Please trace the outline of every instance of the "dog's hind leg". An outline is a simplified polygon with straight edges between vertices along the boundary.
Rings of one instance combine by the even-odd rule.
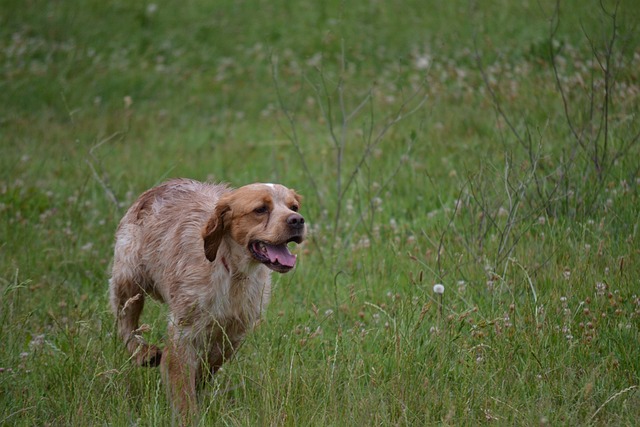
[[[135,359],[136,363],[141,366],[159,366],[161,358],[161,350],[156,346],[147,344],[141,335],[142,331],[139,330],[139,321],[144,305],[145,294],[143,290],[138,284],[131,280],[114,275],[110,280],[110,296],[111,306],[117,320],[117,327],[119,336],[123,339],[128,350]]]

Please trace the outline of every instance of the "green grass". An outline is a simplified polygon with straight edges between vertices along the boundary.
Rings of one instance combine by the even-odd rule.
[[[158,370],[135,368],[114,333],[114,321],[107,304],[107,283],[115,228],[122,214],[140,192],[168,178],[180,176],[229,182],[236,186],[255,181],[282,182],[305,195],[302,211],[310,225],[310,238],[298,249],[299,265],[293,273],[274,277],[274,296],[265,320],[202,395],[203,425],[634,425],[640,417],[640,344],[639,157],[640,31],[640,8],[631,0],[620,1],[612,61],[606,134],[603,125],[604,79],[593,50],[601,60],[613,24],[597,2],[561,1],[555,43],[559,79],[566,96],[570,120],[566,116],[549,51],[554,2],[379,2],[203,1],[142,3],[123,1],[3,1],[0,16],[0,425],[166,425],[172,421]],[[148,303],[143,321],[151,325],[150,341],[162,342],[166,308]],[[446,287],[442,301],[431,289],[438,282]],[[363,108],[348,121],[342,120],[367,98]],[[568,121],[584,139],[577,143]],[[401,111],[404,119],[386,129]],[[383,131],[375,148],[369,142]]]

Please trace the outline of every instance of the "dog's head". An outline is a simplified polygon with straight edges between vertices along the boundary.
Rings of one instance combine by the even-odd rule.
[[[203,233],[205,255],[209,261],[214,261],[219,247],[224,237],[228,236],[245,249],[254,261],[265,265],[272,270],[282,273],[288,272],[295,266],[296,258],[287,247],[288,242],[302,243],[305,233],[305,220],[298,212],[302,198],[295,191],[278,184],[251,184],[232,191],[222,196],[218,201],[214,212],[207,224]]]

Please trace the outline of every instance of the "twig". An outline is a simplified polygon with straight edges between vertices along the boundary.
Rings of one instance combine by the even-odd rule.
[[[89,149],[89,155],[93,161],[89,159],[84,159],[90,168],[95,179],[100,184],[104,191],[107,197],[114,205],[117,211],[121,207],[116,196],[112,190],[106,182],[101,176],[98,172],[94,164],[94,163],[99,164],[99,159],[94,155],[94,151],[101,147],[102,145],[107,143],[118,137],[122,136],[124,132],[116,132],[110,136],[100,141]]]
[[[322,211],[324,209],[323,200],[319,191],[315,180],[306,161],[306,157],[302,151],[297,131],[296,121],[285,104],[279,82],[278,73],[277,58],[272,53],[271,57],[272,79],[276,90],[276,94],[280,108],[280,109],[288,121],[291,133],[287,133],[281,126],[281,129],[285,134],[295,149],[305,174],[311,185],[316,195],[317,200]]]
[[[347,233],[343,233],[343,210],[346,196],[375,149],[380,145],[391,128],[420,110],[426,102],[425,89],[425,80],[404,100],[376,133],[375,128],[373,93],[373,86],[364,94],[353,109],[348,108],[345,76],[346,70],[345,48],[343,40],[340,67],[340,73],[335,87],[330,87],[323,70],[317,66],[318,81],[313,83],[305,75],[305,80],[313,87],[320,111],[325,121],[334,152],[335,176],[335,191],[332,192],[334,201],[332,216],[332,226],[333,242],[340,235],[346,234],[348,241],[364,219],[363,213]],[[305,155],[301,149],[297,134],[295,118],[285,106],[279,85],[275,63],[272,58],[273,77],[280,106],[289,123],[290,131],[287,135],[297,152],[306,174],[313,186],[324,212],[325,208],[320,190],[312,176]],[[346,154],[350,128],[352,124],[367,106],[369,106],[370,116],[363,134],[363,149],[353,164],[348,166]],[[398,167],[386,178],[383,186],[377,191],[376,195],[390,184],[391,180],[396,176],[403,162],[400,158]],[[411,138],[408,149],[412,147],[415,137]],[[369,203],[368,211],[373,212],[375,208]],[[335,250],[335,246],[330,246],[331,253]],[[369,198],[370,203],[375,196]]]

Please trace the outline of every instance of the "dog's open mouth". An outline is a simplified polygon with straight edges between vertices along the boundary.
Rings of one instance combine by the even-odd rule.
[[[254,241],[250,243],[249,248],[254,258],[276,272],[285,273],[291,270],[295,265],[297,257],[288,250],[287,243],[293,241],[300,244],[301,239],[298,237],[294,237],[286,242],[279,244],[272,244],[261,241]]]

